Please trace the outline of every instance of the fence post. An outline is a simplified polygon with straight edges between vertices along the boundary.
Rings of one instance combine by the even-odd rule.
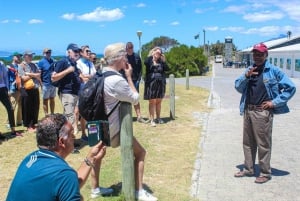
[[[189,69],[186,69],[186,89],[189,90]]]
[[[169,88],[170,95],[170,118],[174,120],[175,118],[175,79],[173,74],[170,74],[169,79],[170,90]]]
[[[125,102],[121,102],[120,109],[120,123],[121,121],[120,130],[120,144],[121,148],[122,170],[122,190],[124,194],[125,198],[126,201],[135,201],[135,189],[134,168],[133,146],[132,142],[133,138],[132,113],[132,107],[130,103]]]

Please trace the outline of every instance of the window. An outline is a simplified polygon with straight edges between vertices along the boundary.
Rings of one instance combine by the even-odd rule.
[[[296,71],[300,72],[300,59],[295,59],[295,71]]]
[[[285,59],[281,58],[279,60],[279,67],[282,68],[283,68],[284,60]]]
[[[291,59],[289,57],[286,61],[286,68],[287,70],[291,70]]]

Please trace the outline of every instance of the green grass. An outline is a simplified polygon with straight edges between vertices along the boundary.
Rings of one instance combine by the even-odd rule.
[[[209,112],[206,105],[209,92],[203,89],[191,87],[187,91],[184,86],[176,85],[176,93],[175,120],[170,119],[169,99],[164,99],[162,103],[162,111],[161,116],[167,123],[159,125],[150,128],[149,124],[142,124],[135,121],[133,123],[134,134],[147,151],[145,165],[144,182],[145,188],[153,192],[156,197],[161,201],[182,201],[193,200],[190,196],[191,178],[194,168],[194,163],[196,155],[199,150],[198,146],[200,138],[201,126],[198,119],[192,113],[200,113]],[[19,137],[3,141],[0,145],[0,200],[5,200],[10,184],[18,166],[21,161],[27,154],[36,149],[35,134],[31,133],[24,133],[24,137]],[[122,178],[120,152],[120,148],[108,148],[106,156],[103,161],[101,170],[100,181],[101,186],[107,187],[111,186],[117,191],[112,197],[101,197],[97,199],[92,199],[89,197],[91,188],[89,179],[81,191],[82,194],[86,200],[120,201],[124,200],[121,194],[121,184]],[[80,150],[80,154],[70,154],[66,160],[73,168],[77,169],[85,157],[89,149],[89,146],[83,146]],[[0,131],[4,134],[8,132],[5,126],[7,117],[6,109],[0,103]],[[144,117],[148,117],[148,101],[141,100],[141,110]],[[57,98],[56,105],[56,112],[62,112],[62,108],[59,100]],[[41,101],[40,118],[44,116]],[[17,130],[24,130],[25,128],[17,126]],[[144,86],[140,85],[142,95]],[[135,120],[135,113],[133,109],[133,116]],[[80,138],[80,133],[75,137]]]

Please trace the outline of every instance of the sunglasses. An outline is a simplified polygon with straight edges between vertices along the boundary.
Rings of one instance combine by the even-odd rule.
[[[91,53],[91,50],[85,50],[86,53]]]
[[[44,52],[47,54],[51,54],[51,51],[47,51],[49,52]]]

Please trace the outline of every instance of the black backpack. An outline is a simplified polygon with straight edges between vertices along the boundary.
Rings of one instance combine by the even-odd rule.
[[[116,72],[112,71],[106,71],[108,72],[101,73],[97,72],[89,81],[87,81],[79,93],[79,102],[78,106],[80,115],[86,120],[88,121],[101,120],[108,120],[108,116],[115,110],[119,103],[115,105],[111,112],[108,114],[105,113],[104,96],[104,79],[109,76],[114,75],[118,75]]]

